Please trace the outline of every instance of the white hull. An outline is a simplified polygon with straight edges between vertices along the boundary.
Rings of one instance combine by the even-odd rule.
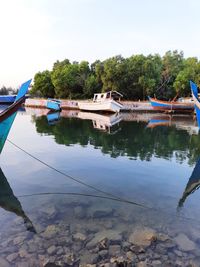
[[[112,100],[108,99],[110,100],[106,100],[97,102],[80,102],[78,103],[79,109],[83,110],[92,111],[102,111],[115,112],[119,112],[123,106],[123,105],[111,99]]]

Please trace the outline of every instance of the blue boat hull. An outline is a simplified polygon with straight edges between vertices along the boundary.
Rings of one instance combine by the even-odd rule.
[[[157,100],[157,99],[148,97],[152,106],[155,110],[166,110],[183,111],[193,111],[194,109],[194,105],[189,103],[174,102]]]
[[[7,118],[16,111],[18,110],[18,109],[25,100],[26,98],[25,96],[28,90],[29,86],[31,82],[31,80],[28,80],[28,81],[22,84],[17,95],[15,99],[15,102],[13,103],[0,113],[0,122],[6,119]]]
[[[196,116],[198,125],[199,129],[200,127],[200,101],[198,95],[198,88],[196,84],[191,81],[190,80],[190,85],[193,98],[195,105]]]
[[[10,104],[14,102],[16,98],[16,96],[14,95],[0,95],[0,104]]]
[[[58,100],[47,100],[47,102],[46,107],[51,110],[56,111],[60,111],[61,109],[61,102]]]

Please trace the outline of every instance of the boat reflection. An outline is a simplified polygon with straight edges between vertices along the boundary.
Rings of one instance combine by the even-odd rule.
[[[112,134],[119,130],[119,123],[122,119],[121,115],[118,113],[111,115],[105,115],[89,112],[78,112],[78,118],[85,120],[92,120],[93,126],[93,128]],[[113,128],[114,125],[117,125],[118,127]]]
[[[152,116],[152,118],[148,121],[147,128],[154,128],[160,126],[167,126],[167,127],[171,126],[175,126],[178,130],[185,130],[191,135],[195,134],[196,136],[199,132],[199,128],[193,120],[188,120],[188,117],[182,116],[184,117],[179,116],[167,115],[155,115],[157,116]]]
[[[49,125],[54,125],[59,121],[60,117],[60,112],[59,111],[57,112],[49,112],[47,115],[47,120]]]
[[[36,231],[31,221],[27,215],[25,213],[20,202],[16,196],[14,195],[13,191],[10,186],[1,168],[0,169],[0,207],[7,211],[14,213],[18,216],[22,218],[24,222],[24,224],[27,230],[32,232],[35,233],[36,233]]]
[[[178,208],[179,208],[183,207],[184,203],[189,195],[193,193],[197,190],[199,189],[200,185],[200,158],[199,158],[192,173],[186,186],[182,196],[180,200],[179,199]]]
[[[1,168],[0,169],[0,207],[7,211],[14,213],[23,219],[26,229],[29,231],[36,233],[35,229],[31,221],[28,217],[23,210],[20,202],[14,194],[3,172]],[[8,117],[4,120],[0,122],[0,153],[2,152],[4,145],[11,128],[17,113],[18,112],[14,112]]]

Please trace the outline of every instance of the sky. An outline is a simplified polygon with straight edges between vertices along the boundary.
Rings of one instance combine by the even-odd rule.
[[[103,60],[116,55],[121,55],[124,57],[129,57],[136,54],[160,54],[162,57],[166,51],[176,49],[184,52],[184,57],[198,57],[200,60],[200,36],[199,32],[200,24],[200,0],[5,0],[0,0],[0,87],[4,85],[16,88],[23,82],[33,77],[38,71],[51,70],[54,62],[58,60],[63,60],[67,58],[72,62],[86,60],[91,63],[98,59]]]

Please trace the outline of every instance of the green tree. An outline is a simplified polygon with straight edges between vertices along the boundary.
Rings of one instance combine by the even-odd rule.
[[[173,98],[176,94],[175,88],[173,86],[175,80],[178,74],[183,68],[184,67],[183,62],[184,64],[183,52],[181,51],[180,53],[176,50],[172,51],[167,51],[164,56],[163,55],[162,62],[163,66],[161,76],[161,86],[160,86],[158,91],[157,92],[159,96],[165,99]]]
[[[34,77],[34,84],[30,92],[30,94],[35,95],[40,95],[44,97],[54,97],[55,93],[54,86],[52,83],[51,78],[51,72],[47,70],[45,71],[36,73]]]
[[[191,80],[192,80],[198,84],[200,87],[200,64],[198,61],[198,59],[193,57],[194,58],[189,58],[184,61],[184,66],[183,70],[179,72],[173,85],[176,91],[180,93],[181,96],[189,96],[191,93],[189,82]]]

